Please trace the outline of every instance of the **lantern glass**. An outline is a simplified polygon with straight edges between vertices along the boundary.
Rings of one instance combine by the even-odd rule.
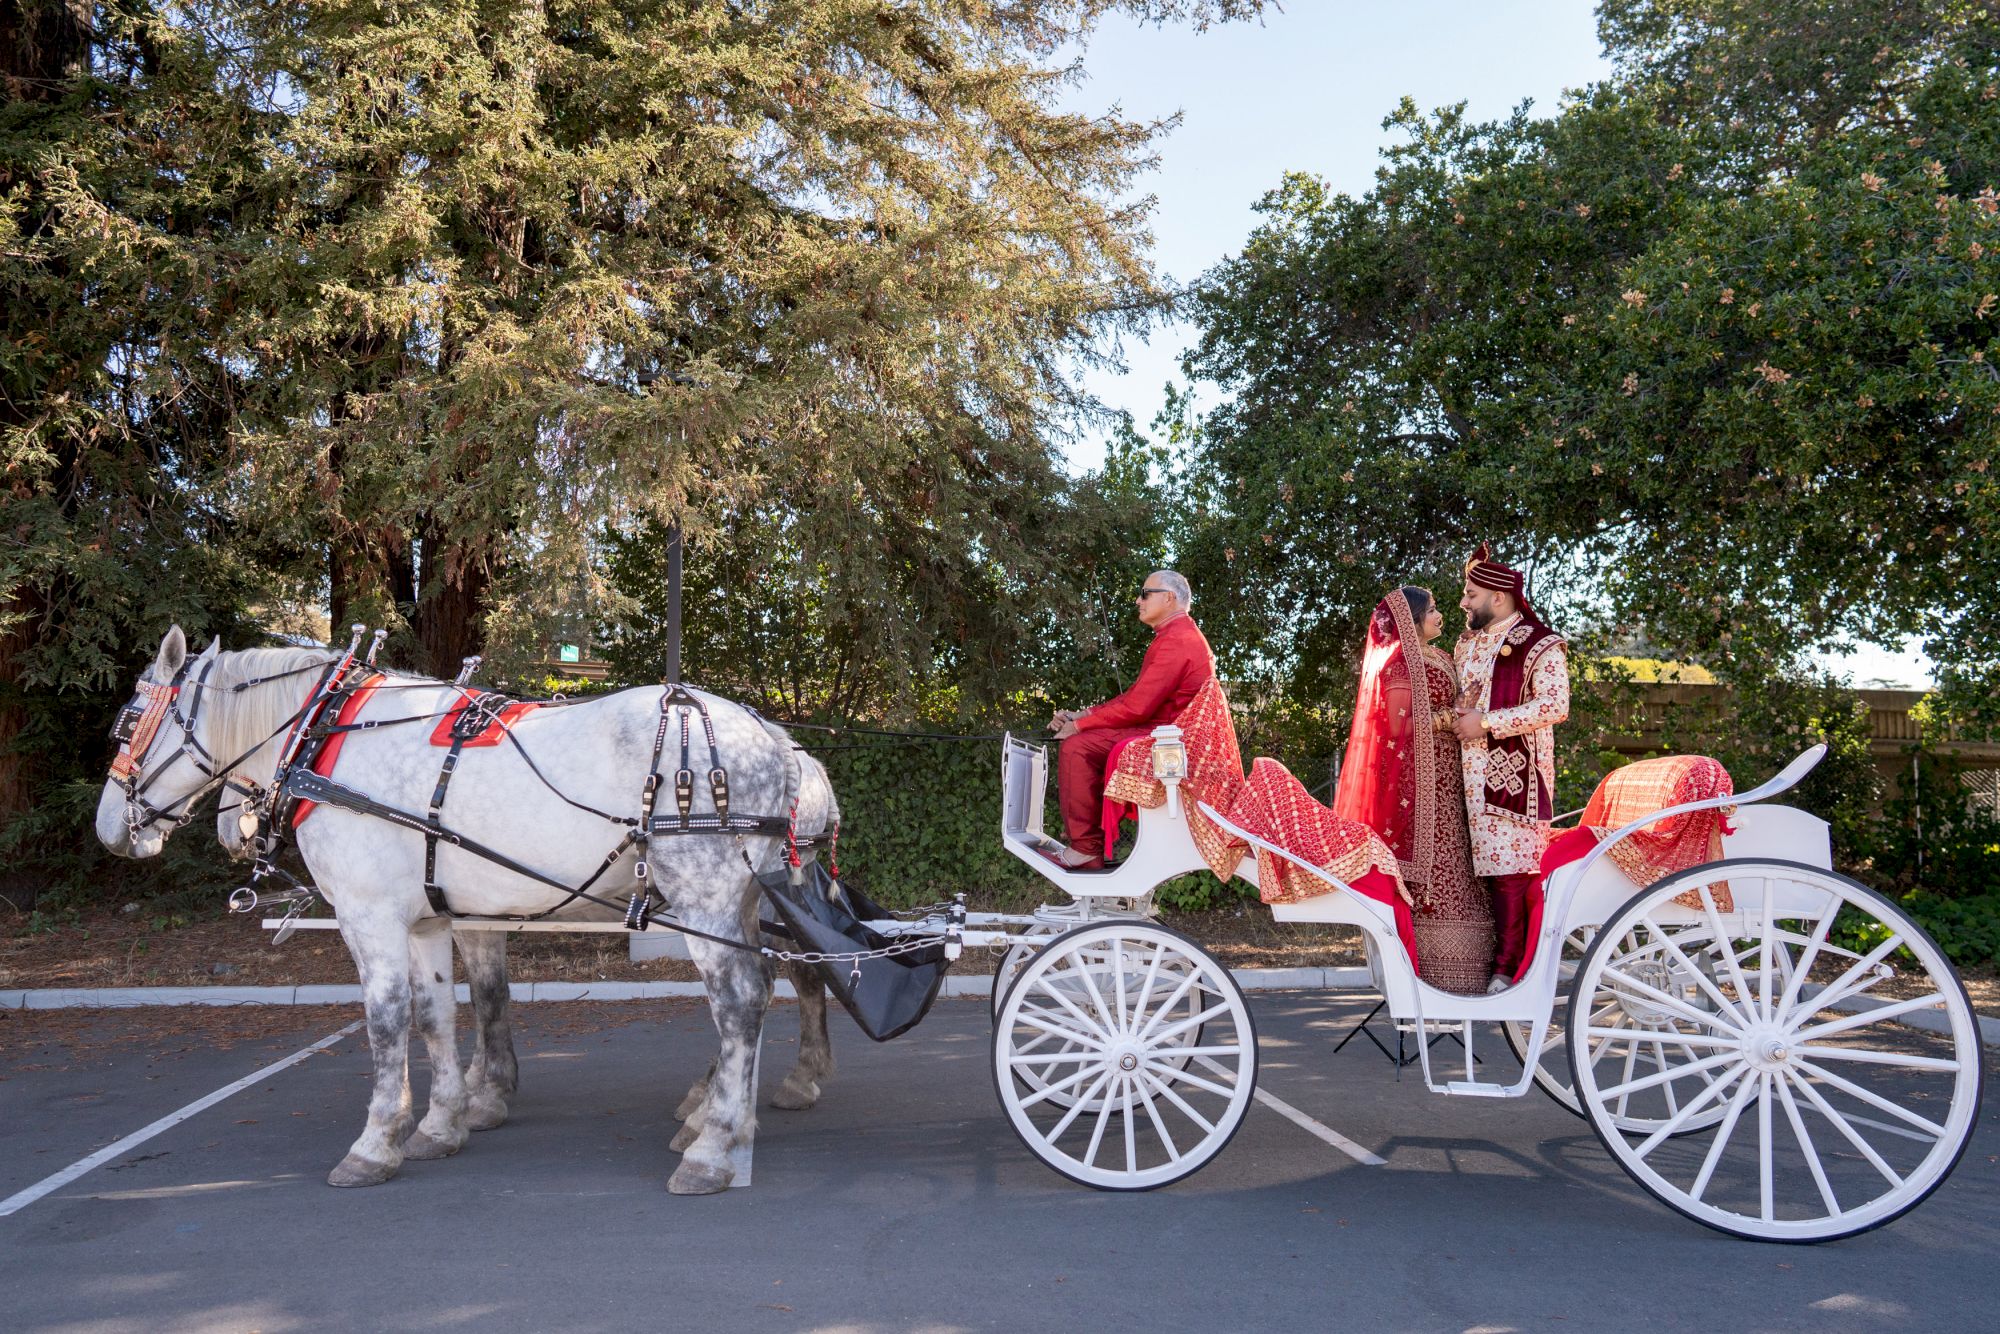
[[[1180,740],[1161,740],[1154,743],[1152,751],[1152,766],[1155,777],[1163,781],[1186,778],[1187,768],[1185,745]]]

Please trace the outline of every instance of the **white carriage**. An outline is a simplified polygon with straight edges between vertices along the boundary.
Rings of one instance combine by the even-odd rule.
[[[1204,806],[1203,816],[1247,845],[1297,864],[1326,883],[1325,894],[1271,909],[1278,920],[1344,923],[1360,928],[1390,1014],[1416,1031],[1426,1086],[1443,1095],[1517,1098],[1536,1085],[1587,1120],[1617,1162],[1656,1198],[1697,1221],[1744,1238],[1804,1242],[1844,1237],[1886,1223],[1920,1202],[1951,1173],[1976,1124],[1983,1072],[1979,1024],[1949,960],[1898,904],[1833,870],[1826,825],[1808,812],[1769,803],[1799,782],[1825,753],[1814,746],[1764,785],[1738,796],[1669,808],[1608,835],[1591,854],[1551,875],[1531,964],[1517,985],[1497,995],[1456,995],[1423,983],[1398,939],[1392,910]],[[967,923],[966,944],[1012,942],[995,977],[993,1075],[1006,1116],[1028,1147],[1058,1173],[1102,1189],[1150,1189],[1192,1174],[1228,1145],[1253,1100],[1259,1059],[1252,1015],[1229,971],[1196,943],[1152,920],[1154,889],[1173,877],[1206,870],[1187,821],[1178,728],[1156,730],[1155,767],[1168,801],[1140,812],[1135,851],[1109,873],[1067,872],[1044,854],[1056,846],[1041,830],[1047,749],[1007,737],[1003,759],[1003,837],[1010,851],[1070,896],[1027,922],[996,917]],[[1605,854],[1619,840],[1659,819],[1723,804],[1739,808],[1718,862],[1636,888]],[[1522,1067],[1511,1083],[1480,1078],[1475,1055],[1481,1024],[1498,1025]],[[1428,1038],[1443,1030],[1464,1042],[1464,1078],[1434,1072]],[[1236,874],[1255,883],[1256,859],[1246,856]]]

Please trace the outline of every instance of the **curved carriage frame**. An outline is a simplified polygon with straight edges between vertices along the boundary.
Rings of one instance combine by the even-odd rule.
[[[1390,1014],[1422,1036],[1451,1030],[1465,1045],[1464,1078],[1439,1077],[1426,1040],[1416,1042],[1427,1088],[1446,1095],[1513,1098],[1537,1086],[1586,1120],[1622,1168],[1667,1206],[1718,1230],[1759,1240],[1814,1242],[1880,1227],[1922,1201],[1955,1167],[1977,1122],[1984,1061],[1978,1022],[1949,960],[1900,906],[1833,870],[1827,826],[1809,813],[1771,802],[1798,784],[1826,753],[1816,745],[1752,792],[1667,808],[1607,835],[1589,855],[1552,873],[1530,964],[1518,984],[1496,995],[1456,995],[1424,983],[1398,939],[1391,909],[1204,805],[1201,815],[1248,847],[1291,862],[1326,884],[1325,894],[1271,907],[1276,920],[1343,923],[1360,928]],[[1150,921],[1156,886],[1207,867],[1191,836],[1171,743],[1156,770],[1168,801],[1141,812],[1133,854],[1109,873],[1068,872],[1044,855],[1058,846],[1041,831],[1047,750],[1009,736],[1002,751],[1003,837],[1008,850],[1071,897],[1000,940],[969,932],[966,943],[1011,944],[996,977],[993,1072],[1003,1106],[1024,1143],[1056,1171],[1104,1189],[1148,1189],[1190,1174],[1223,1149],[1246,1111],[1256,1076],[1255,1036],[1248,1010],[1226,970],[1196,944]],[[1724,806],[1737,808],[1718,861],[1640,888],[1605,855],[1619,841],[1661,819]],[[1478,1078],[1476,1024],[1497,1023],[1522,1064],[1509,1083]],[[1256,859],[1247,855],[1235,875],[1255,885]],[[1155,740],[1176,743],[1179,729],[1160,728]]]

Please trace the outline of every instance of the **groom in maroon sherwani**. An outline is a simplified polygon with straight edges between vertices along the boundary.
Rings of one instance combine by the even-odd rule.
[[[1108,760],[1121,742],[1175,720],[1214,674],[1213,653],[1189,614],[1192,593],[1185,578],[1173,571],[1154,571],[1137,594],[1137,616],[1154,631],[1138,676],[1130,690],[1084,711],[1057,711],[1050,724],[1060,744],[1057,791],[1069,849],[1054,859],[1073,870],[1102,870],[1109,850],[1104,845],[1102,806]]]

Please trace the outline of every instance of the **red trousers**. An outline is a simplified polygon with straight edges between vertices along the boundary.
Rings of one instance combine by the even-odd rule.
[[[1487,877],[1491,897],[1496,936],[1496,954],[1493,973],[1511,979],[1518,973],[1525,958],[1531,912],[1531,892],[1541,878],[1537,872]]]
[[[1131,737],[1150,734],[1151,726],[1140,728],[1101,728],[1081,731],[1061,741],[1058,760],[1058,799],[1068,846],[1086,856],[1106,856],[1111,850],[1104,847],[1102,802],[1106,783],[1108,759],[1119,743]]]

